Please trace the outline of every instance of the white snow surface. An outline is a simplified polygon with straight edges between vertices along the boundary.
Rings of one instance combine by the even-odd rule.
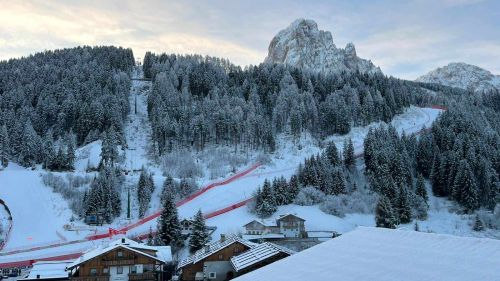
[[[399,230],[392,230],[380,228],[360,227],[355,230],[254,271],[234,279],[238,281],[255,280],[263,281],[326,280],[372,280],[376,281],[403,280],[409,281],[432,280],[440,281],[447,280],[459,281],[482,280],[500,280],[499,262],[500,258],[500,241],[486,238],[468,238],[445,235]]]
[[[434,83],[471,90],[477,92],[482,92],[494,89],[500,89],[500,76],[492,74],[491,72],[476,66],[464,63],[451,63],[447,65],[436,69],[416,79],[416,81],[421,82]]]
[[[305,68],[313,71],[330,72],[355,71],[359,70],[362,73],[381,73],[381,69],[373,65],[371,61],[365,60],[357,57],[354,44],[350,43],[346,45],[345,49],[337,48],[333,42],[332,35],[329,31],[318,30],[317,23],[312,20],[301,19],[297,19],[285,29],[280,31],[272,40],[268,48],[268,55],[263,62],[270,63],[281,63],[301,68]]]
[[[66,270],[66,266],[70,265],[72,261],[44,261],[42,262],[37,262],[33,264],[33,268],[30,271],[27,279],[37,279],[38,275],[41,279],[52,278],[68,278],[68,273]]]

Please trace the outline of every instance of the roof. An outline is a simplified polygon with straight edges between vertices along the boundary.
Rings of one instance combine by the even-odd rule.
[[[238,281],[256,280],[263,281],[288,281],[303,280],[306,275],[307,279],[316,281],[331,280],[353,281],[355,280],[394,281],[403,279],[407,281],[426,280],[452,280],[456,281],[475,280],[500,280],[500,270],[498,270],[498,261],[500,261],[500,241],[495,239],[462,237],[405,230],[395,230],[365,227],[358,227],[357,229],[288,257],[234,279]]]
[[[28,276],[24,280],[39,279],[37,280],[44,279],[57,279],[68,278],[68,273],[65,268],[74,261],[68,260],[70,261],[44,261],[33,263],[33,267],[30,271]],[[37,278],[38,275],[41,278]]]
[[[229,235],[223,240],[225,241],[218,240],[214,242],[208,244],[203,248],[197,251],[192,255],[184,259],[179,262],[178,268],[186,267],[185,266],[190,264],[194,264],[207,257],[233,244],[238,242],[250,248],[256,246],[257,244],[251,242],[241,238],[235,235]],[[207,249],[208,246],[208,251]]]
[[[249,222],[246,224],[242,226],[245,227],[255,222],[264,226],[269,227],[275,227],[277,226],[276,222],[262,220],[258,221],[260,220],[253,220]]]
[[[301,218],[294,214],[284,214],[286,215],[281,215],[278,219],[277,217],[277,221],[281,220],[287,217],[291,217],[290,216],[295,218],[301,221],[305,221],[305,220]]]
[[[121,238],[121,239],[111,242],[105,247],[99,246],[85,253],[72,263],[66,267],[69,268],[73,268],[89,260],[118,248],[121,248],[129,250],[158,261],[160,262],[167,263],[172,261],[171,250],[169,246],[155,247],[157,246],[150,246],[140,243],[134,241],[126,238]],[[150,255],[142,250],[151,250],[156,252],[156,256]]]
[[[243,239],[249,240],[266,239],[278,239],[285,238],[284,234],[280,233],[267,233],[263,234],[257,235],[250,234],[246,234],[242,235]]]
[[[284,253],[288,255],[294,254],[295,252],[287,248],[279,246],[275,244],[267,242],[265,242],[248,250],[237,256],[232,257],[230,261],[236,271],[239,271],[255,264],[262,261],[274,256],[280,253]]]

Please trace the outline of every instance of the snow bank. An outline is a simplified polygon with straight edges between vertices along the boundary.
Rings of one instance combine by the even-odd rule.
[[[353,231],[247,274],[235,279],[239,281],[254,280],[264,281],[269,280],[275,281],[312,280],[318,281],[327,280],[404,280],[408,281],[431,280],[500,280],[500,271],[497,264],[500,259],[500,241],[484,238],[468,238],[408,231],[360,227]]]

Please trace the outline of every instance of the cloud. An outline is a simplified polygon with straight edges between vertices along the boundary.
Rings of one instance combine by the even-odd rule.
[[[494,1],[464,0],[362,1],[318,0],[313,3],[296,0],[286,1],[282,0],[272,1],[257,0],[249,2],[224,0],[202,1],[189,0],[177,1],[88,0],[84,1],[14,1],[0,0],[0,59],[23,56],[42,50],[87,45],[118,45],[132,48],[136,57],[142,57],[146,50],[179,54],[196,53],[223,57],[241,65],[261,63],[266,55],[268,45],[273,36],[296,18],[302,17],[317,20],[319,28],[331,31],[336,45],[342,47],[348,42],[355,42],[359,56],[373,60],[387,74],[411,79],[433,68],[452,61],[464,61],[482,66],[498,72],[500,36],[499,3]]]

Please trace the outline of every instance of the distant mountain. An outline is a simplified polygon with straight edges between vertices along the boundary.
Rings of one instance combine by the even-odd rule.
[[[482,92],[491,90],[495,88],[500,90],[500,76],[492,74],[491,72],[476,66],[464,63],[451,63],[447,65],[436,69],[416,79],[416,81],[421,82],[434,83],[471,90],[477,92]]]
[[[306,68],[317,71],[326,72],[354,71],[358,70],[362,73],[382,73],[380,69],[374,65],[371,61],[362,59],[357,56],[354,44],[350,43],[346,45],[345,49],[337,48],[333,42],[332,35],[329,31],[318,30],[317,23],[312,20],[298,19],[285,29],[279,32],[272,40],[268,48],[268,55],[264,61],[268,63],[281,63],[302,68]]]

